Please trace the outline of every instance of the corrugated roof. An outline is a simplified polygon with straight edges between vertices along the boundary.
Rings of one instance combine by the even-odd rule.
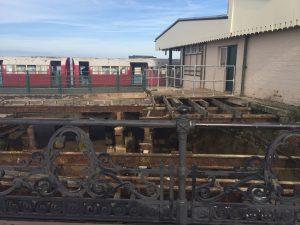
[[[157,50],[175,49],[183,46],[229,38],[259,33],[268,32],[289,28],[298,27],[300,24],[300,0],[262,0],[258,1],[248,0],[229,0],[229,6],[228,15],[205,17],[188,18],[178,19],[155,39]]]

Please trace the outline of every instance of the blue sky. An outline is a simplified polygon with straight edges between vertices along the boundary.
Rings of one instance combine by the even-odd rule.
[[[155,38],[176,20],[180,18],[227,14],[227,0],[0,0],[0,55],[6,55],[17,56],[24,55],[28,56],[33,55],[51,56],[110,57],[127,57],[134,54],[151,55],[159,57],[166,57],[163,52],[155,51]]]

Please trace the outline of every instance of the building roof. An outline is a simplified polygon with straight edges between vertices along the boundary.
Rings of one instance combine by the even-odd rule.
[[[178,23],[180,22],[193,21],[210,20],[227,19],[228,19],[228,15],[219,15],[215,16],[212,16],[198,17],[184,18],[180,18],[178,19],[165,30],[154,40],[156,41],[158,39],[170,29]]]
[[[300,24],[300,0],[294,0],[229,0],[228,15],[194,18],[178,19],[155,39],[156,45],[156,50],[176,49],[183,46],[201,43],[239,36],[271,31],[299,26]]]

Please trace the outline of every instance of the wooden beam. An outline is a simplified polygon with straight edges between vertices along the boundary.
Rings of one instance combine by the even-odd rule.
[[[171,102],[173,106],[174,104],[174,108],[175,106],[176,108],[183,104],[179,99],[175,98],[170,98],[170,102]]]
[[[209,106],[209,102],[206,101],[202,99],[198,99],[200,100],[194,100],[200,103],[199,104],[205,108],[208,108]]]
[[[174,118],[174,113],[173,109],[171,105],[166,97],[167,96],[162,96],[163,101],[167,109],[169,114],[172,119]]]
[[[234,118],[240,118],[242,117],[242,113],[241,111],[226,104],[218,100],[213,98],[212,100],[211,98],[211,102],[215,105],[223,110],[228,112],[232,114]]]
[[[206,117],[207,117],[209,113],[208,112],[205,108],[201,106],[194,101],[190,99],[186,100],[188,101],[189,105],[191,105],[194,110],[198,113]]]

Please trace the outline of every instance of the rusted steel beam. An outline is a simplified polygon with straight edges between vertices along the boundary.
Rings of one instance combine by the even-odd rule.
[[[209,113],[208,112],[205,108],[196,103],[195,101],[188,99],[189,106],[190,104],[194,110],[201,115],[205,116],[206,117],[207,117]]]
[[[166,107],[171,118],[174,118],[174,113],[173,109],[171,105],[166,97],[167,96],[162,96],[162,99]]]
[[[241,111],[226,104],[216,99],[211,99],[211,102],[218,107],[223,110],[228,112],[232,114],[234,118],[240,118],[242,117],[242,113]]]
[[[81,106],[72,106],[68,105],[64,106],[49,106],[43,105],[45,106],[1,106],[0,109],[0,113],[6,114],[17,113],[53,113],[57,112],[66,113],[71,113],[98,112],[121,112],[119,111],[128,112],[141,112],[144,108],[145,110],[146,106],[140,105],[112,105],[108,106],[104,105],[100,106],[93,106],[89,105]]]
[[[131,168],[134,168],[138,166],[145,166],[150,168],[159,167],[161,162],[166,166],[172,164],[176,166],[178,162],[178,154],[156,153],[149,153],[145,154],[141,153],[110,153],[111,156],[114,163]],[[193,154],[189,153],[191,154],[187,154],[187,164],[189,168],[194,165],[198,165],[201,168],[218,169],[222,169],[227,170],[234,167],[243,167],[248,159],[253,156],[253,155],[215,154]],[[72,166],[74,167],[79,166],[81,167],[87,165],[87,160],[83,152],[62,152],[58,157],[56,162],[60,165],[65,167]],[[18,151],[11,152],[1,151],[0,154],[0,165],[16,165],[25,160],[31,158],[31,152],[27,151],[22,152]],[[276,168],[286,168],[287,170],[286,164],[289,158],[284,156],[280,156],[278,162],[276,162]],[[262,155],[255,155],[257,157],[263,160],[264,156]],[[292,158],[299,160],[300,158],[299,156],[292,156]]]
[[[197,99],[199,100],[194,100],[204,107],[207,108],[209,107],[209,103],[203,99]]]
[[[0,124],[5,124],[28,125],[49,125],[72,126],[103,126],[114,127],[118,126],[127,127],[141,127],[162,128],[176,128],[176,121],[166,120],[163,121],[159,120],[116,120],[94,119],[50,119],[28,118],[0,118]]]
[[[174,107],[176,108],[183,104],[179,99],[175,98],[170,98],[169,100]]]

